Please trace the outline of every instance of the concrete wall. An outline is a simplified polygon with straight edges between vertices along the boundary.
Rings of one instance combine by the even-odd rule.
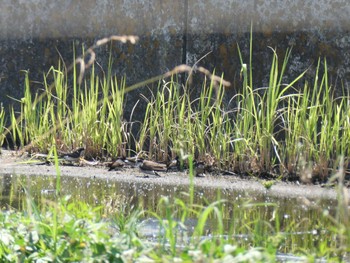
[[[5,0],[0,2],[0,101],[7,105],[13,103],[6,95],[19,98],[23,95],[23,77],[20,70],[29,70],[31,79],[41,81],[43,72],[58,62],[58,50],[68,65],[72,59],[72,47],[74,42],[79,53],[82,45],[88,46],[98,39],[110,35],[135,34],[140,36],[140,40],[135,46],[115,43],[112,48],[116,73],[127,76],[127,82],[131,84],[166,71],[181,63],[192,65],[209,52],[199,63],[210,70],[216,69],[218,73],[224,73],[226,78],[234,83],[231,91],[241,84],[239,77],[240,66],[237,51],[237,42],[247,60],[249,52],[249,34],[251,22],[253,22],[254,38],[254,70],[256,85],[266,85],[271,55],[268,45],[276,49],[281,57],[287,47],[294,47],[289,67],[288,76],[293,77],[308,67],[312,69],[320,56],[327,56],[332,82],[339,85],[341,78],[346,86],[350,75],[350,23],[349,19],[350,5],[347,0],[244,0],[213,0],[209,1],[197,0],[172,1],[168,0],[64,0],[60,1],[44,0]],[[109,46],[98,49],[97,59],[103,66],[107,63]],[[137,92],[131,96],[137,96]]]
[[[168,0],[101,0],[97,1],[89,0],[65,0],[61,1],[43,0],[5,0],[0,2],[0,39],[62,38],[73,37],[91,38],[119,33],[124,34],[166,34],[183,33],[187,16],[188,28],[188,33],[222,33],[226,34],[247,31],[251,20],[255,21],[255,31],[266,31],[277,30],[285,32],[317,30],[349,30],[349,19],[350,3],[345,0],[311,0],[307,1],[297,0],[247,0],[243,1],[237,0],[213,0],[209,1],[195,0],[172,1]]]

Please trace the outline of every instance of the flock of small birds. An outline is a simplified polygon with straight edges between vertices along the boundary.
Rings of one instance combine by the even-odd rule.
[[[115,161],[108,163],[109,171],[117,171],[121,170],[125,168],[137,168],[147,177],[162,177],[162,173],[165,173],[173,171],[181,171],[180,164],[178,157],[166,164],[135,157],[126,158],[122,158],[117,158]],[[205,177],[205,170],[206,172],[205,166],[203,162],[194,162],[195,173],[196,177]]]
[[[140,172],[144,173],[144,177],[151,177],[149,176],[158,177],[162,177],[162,173],[166,173],[170,171],[180,171],[180,162],[178,157],[168,163],[167,164],[148,160],[136,157],[121,157],[111,162],[107,162],[106,165],[109,168],[108,171],[117,171],[121,170],[125,168],[138,168]],[[70,153],[60,152],[59,158],[65,161],[72,162],[78,162],[82,160],[84,155],[84,148],[79,148],[75,151]],[[203,162],[194,161],[193,165],[194,167],[196,177],[205,177],[207,171],[210,171],[210,167]]]

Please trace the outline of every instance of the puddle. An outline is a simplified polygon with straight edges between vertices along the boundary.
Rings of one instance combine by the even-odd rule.
[[[70,195],[75,201],[82,201],[92,205],[115,206],[120,205],[124,202],[128,202],[128,206],[138,207],[141,209],[156,211],[159,200],[162,196],[166,196],[171,199],[178,198],[184,199],[188,198],[189,187],[186,185],[175,186],[141,182],[121,182],[113,180],[93,178],[69,177],[61,176],[61,196]],[[195,186],[194,197],[194,203],[201,205],[206,205],[217,200],[219,198],[238,203],[243,202],[274,204],[278,207],[279,213],[286,219],[297,216],[301,218],[305,217],[309,218],[311,213],[314,211],[320,212],[320,208],[332,211],[336,204],[335,200],[326,199],[320,200],[312,200],[301,197],[295,198],[290,197],[286,198],[275,197],[247,190],[235,191],[227,189],[222,189],[218,190],[213,188]],[[35,200],[46,199],[53,199],[55,195],[56,178],[52,176],[38,176],[0,175],[0,206],[4,208],[7,204],[17,209],[21,209],[21,204],[25,197],[24,186]],[[224,204],[225,214],[231,215],[230,205]],[[266,210],[267,214],[273,208]]]
[[[327,225],[327,220],[323,220],[322,214],[326,211],[332,215],[336,206],[336,200],[311,200],[303,198],[282,198],[272,197],[267,194],[259,194],[249,191],[230,191],[226,189],[217,190],[213,188],[195,187],[194,203],[205,206],[219,199],[229,200],[220,207],[224,220],[224,227],[226,235],[220,238],[234,239],[240,243],[251,243],[251,236],[256,230],[251,229],[257,226],[265,227],[266,235],[273,234],[271,228],[265,226],[263,222],[267,222],[274,227],[279,224],[279,231],[284,234],[283,251],[291,251],[297,246],[310,251],[319,242],[328,238]],[[70,195],[73,200],[85,202],[95,206],[102,206],[104,215],[112,214],[117,211],[122,211],[126,207],[129,211],[133,208],[137,208],[155,212],[159,215],[163,216],[159,203],[161,196],[167,196],[171,201],[178,197],[187,202],[189,187],[185,185],[175,186],[163,185],[141,182],[121,182],[106,179],[71,177],[61,177],[61,196]],[[42,200],[54,200],[56,180],[53,176],[24,176],[0,175],[0,205],[2,209],[15,208],[20,210],[24,207],[26,200],[25,187],[38,204]],[[144,218],[139,225],[140,235],[151,240],[156,239],[162,230],[159,222],[151,218]],[[185,237],[190,235],[196,224],[196,218],[190,218],[182,225],[178,223],[178,232],[186,233]],[[218,226],[214,219],[208,221],[203,238],[212,237],[212,232]]]

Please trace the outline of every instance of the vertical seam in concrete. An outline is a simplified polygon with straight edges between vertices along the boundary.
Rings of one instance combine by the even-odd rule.
[[[188,0],[184,0],[184,21],[183,26],[182,45],[182,64],[187,64],[187,50],[188,32],[188,11],[189,13],[188,6]],[[186,74],[183,74],[183,77],[181,82],[184,87],[186,86],[186,78],[187,80]]]
[[[184,16],[185,14],[184,21],[184,29],[182,39],[183,43],[182,44],[182,64],[187,64],[187,43],[188,25],[188,11],[189,13],[188,6],[188,0],[185,0],[184,3]]]

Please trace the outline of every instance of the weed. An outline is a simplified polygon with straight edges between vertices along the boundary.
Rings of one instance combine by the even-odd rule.
[[[245,64],[243,56],[238,48],[241,65],[242,88],[225,104],[225,87],[230,85],[222,76],[218,76],[199,66],[192,67],[181,65],[166,73],[126,88],[125,79],[117,79],[111,72],[111,61],[106,74],[96,75],[94,65],[94,48],[111,39],[105,39],[83,53],[82,57],[75,59],[71,67],[73,83],[73,92],[67,83],[68,75],[60,65],[56,68],[51,68],[44,77],[42,93],[31,94],[29,75],[25,72],[25,94],[21,101],[21,112],[19,116],[11,109],[10,114],[11,125],[4,133],[11,132],[14,141],[23,148],[35,151],[48,152],[54,144],[58,150],[66,151],[85,145],[87,158],[112,158],[145,152],[149,159],[165,162],[178,156],[182,163],[187,155],[191,155],[195,160],[204,162],[212,170],[227,170],[243,174],[293,179],[297,178],[304,182],[326,181],[334,169],[338,156],[347,156],[350,142],[349,99],[348,93],[335,98],[329,84],[327,62],[319,59],[313,85],[302,83],[306,71],[288,83],[283,83],[284,76],[292,50],[286,50],[284,58],[279,58],[276,51],[272,49],[272,59],[268,87],[253,87],[252,52],[252,39],[250,45],[249,63]],[[131,132],[134,122],[131,115],[129,122],[124,119],[124,97],[126,93],[155,81],[159,81],[158,87],[149,99],[141,95],[147,103],[144,120],[140,122],[140,128],[137,134]],[[183,87],[177,80],[177,73],[187,72],[192,76],[194,69],[204,77],[198,98],[192,98],[192,88],[187,82]],[[87,68],[91,69],[89,78],[82,78]],[[349,164],[349,160],[344,158],[345,168]],[[83,61],[88,54],[91,59],[87,62]],[[80,65],[79,73],[75,65]]]
[[[2,105],[0,105],[0,145],[3,145],[3,143],[5,139],[4,131],[5,129],[5,112]],[[1,149],[0,152],[1,154]]]

